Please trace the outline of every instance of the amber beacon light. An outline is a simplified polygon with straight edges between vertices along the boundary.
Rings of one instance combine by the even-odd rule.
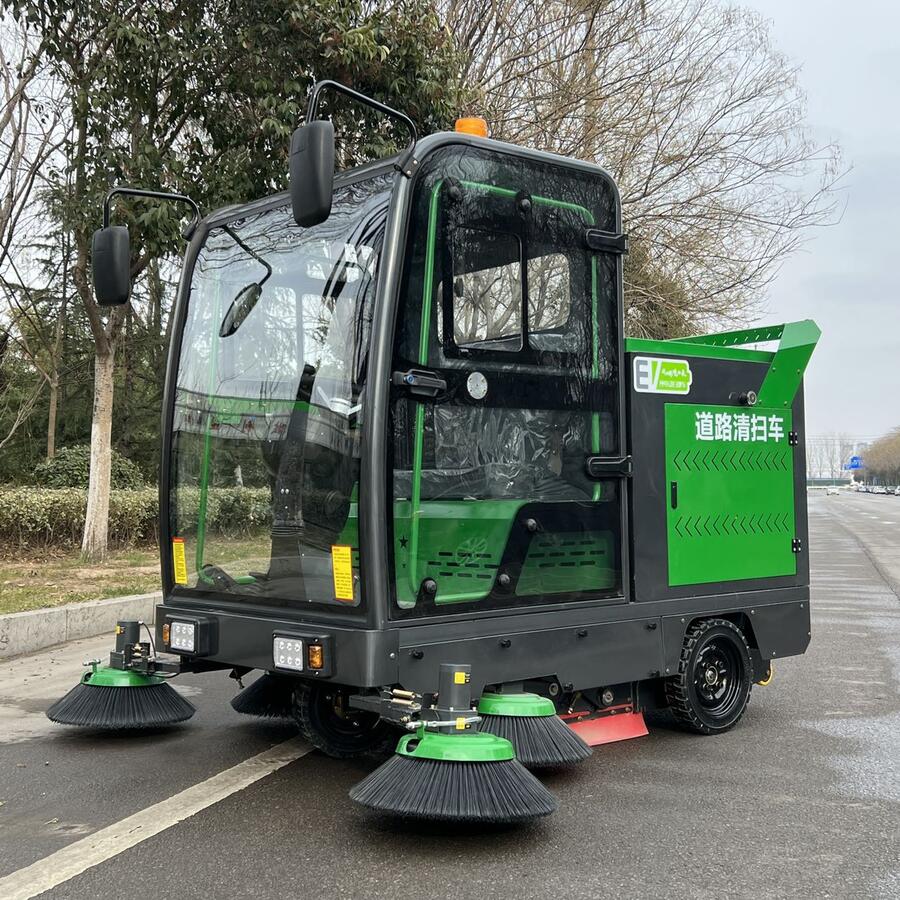
[[[486,120],[481,117],[463,117],[456,120],[455,125],[455,132],[473,135],[481,137],[488,137],[488,126]]]

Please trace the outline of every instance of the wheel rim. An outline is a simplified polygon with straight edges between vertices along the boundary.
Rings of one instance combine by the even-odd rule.
[[[727,718],[740,701],[743,669],[741,659],[737,649],[731,642],[721,639],[714,639],[701,648],[695,661],[693,685],[698,702],[705,713],[714,718]]]
[[[333,738],[345,741],[364,741],[379,725],[379,717],[375,714],[349,708],[342,693],[325,690],[319,692],[315,702],[318,723],[323,732]]]

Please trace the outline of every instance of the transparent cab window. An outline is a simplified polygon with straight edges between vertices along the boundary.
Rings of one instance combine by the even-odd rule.
[[[522,346],[522,292],[520,243],[514,235],[488,232],[465,228],[456,228],[452,235],[453,334],[456,346],[463,347],[484,343],[497,350],[519,350]]]
[[[180,354],[173,419],[170,510],[176,590],[215,591],[245,601],[281,605],[311,603],[348,608],[361,603],[357,518],[360,418],[378,256],[387,202],[387,184],[382,180],[336,191],[332,214],[324,224],[308,229],[297,228],[287,207],[275,208],[211,229],[195,264]]]

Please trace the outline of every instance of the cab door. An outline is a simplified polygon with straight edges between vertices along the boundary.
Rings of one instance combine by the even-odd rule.
[[[466,149],[440,154],[417,186],[398,325],[392,379],[392,530],[394,615],[424,615],[583,600],[623,599],[623,463],[619,371],[618,261],[614,253],[590,248],[617,226],[615,202],[601,201],[606,182],[555,165]]]

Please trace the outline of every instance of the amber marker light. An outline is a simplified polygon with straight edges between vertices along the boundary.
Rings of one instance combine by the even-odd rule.
[[[455,131],[458,133],[468,134],[481,137],[488,137],[488,125],[485,119],[481,117],[463,117],[456,120],[455,125]]]
[[[169,623],[164,623],[162,627],[162,639],[164,644],[167,645],[169,644],[170,634],[170,627]]]
[[[309,644],[307,651],[307,656],[308,668],[312,670],[320,670],[324,668],[324,650],[323,646],[315,644]]]

